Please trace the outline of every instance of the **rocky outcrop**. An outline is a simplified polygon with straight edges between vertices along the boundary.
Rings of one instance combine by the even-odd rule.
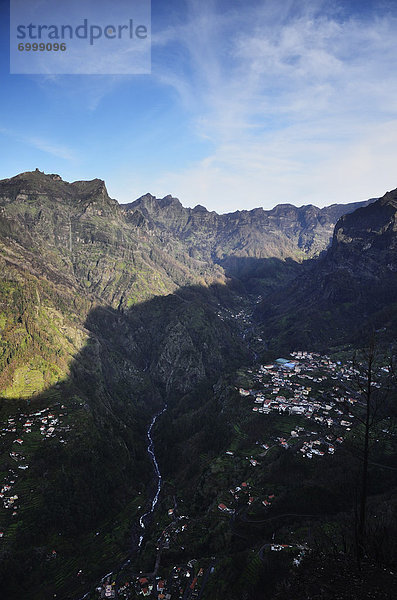
[[[283,290],[268,298],[257,311],[257,316],[265,325],[268,334],[284,346],[292,341],[295,347],[302,347],[306,344],[320,344],[325,345],[364,340],[365,336],[378,329],[385,329],[390,340],[397,332],[397,313],[395,305],[397,294],[397,189],[375,202],[341,218],[336,225],[331,247],[309,270],[299,276]]]

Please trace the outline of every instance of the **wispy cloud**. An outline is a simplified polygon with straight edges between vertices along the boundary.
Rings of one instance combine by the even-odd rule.
[[[61,75],[43,75],[39,77],[35,77],[35,82],[41,89],[43,93],[50,97],[57,96],[65,102],[77,103],[86,111],[91,112],[95,112],[102,100],[120,88],[125,82],[125,76],[111,75],[73,76],[73,83],[67,76]]]
[[[283,2],[245,3],[237,10],[214,3],[188,0],[188,21],[177,24],[154,37],[154,48],[173,49],[175,60],[170,62],[160,59],[153,71],[162,83],[173,88],[185,110],[190,112],[196,136],[212,141],[212,153],[186,170],[164,173],[155,184],[156,189],[167,188],[191,203],[209,204],[223,210],[239,207],[282,202],[304,203],[308,201],[320,204],[358,199],[380,193],[397,184],[392,163],[396,159],[397,129],[397,14],[381,12],[373,18],[344,13],[342,4],[331,13],[326,2]]]
[[[24,139],[25,143],[26,143],[42,151],[59,158],[70,161],[75,160],[75,155],[73,151],[67,147],[59,144],[54,143],[45,139],[34,137],[28,137]]]
[[[62,144],[43,138],[35,136],[24,135],[6,128],[0,128],[0,133],[18,142],[29,146],[53,156],[68,161],[74,161],[77,159],[76,154],[72,149]]]

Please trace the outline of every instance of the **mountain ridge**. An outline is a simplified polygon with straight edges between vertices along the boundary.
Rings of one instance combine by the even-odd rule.
[[[3,423],[17,422],[18,431],[7,425],[0,456],[0,472],[9,474],[20,435],[27,466],[14,487],[22,510],[1,513],[0,529],[5,532],[0,573],[7,598],[46,599],[55,596],[76,599],[82,590],[121,563],[139,538],[139,519],[151,497],[152,473],[147,447],[147,429],[154,414],[167,404],[169,409],[156,430],[156,449],[164,478],[163,508],[174,505],[176,489],[199,510],[218,512],[214,491],[222,484],[225,454],[235,436],[245,445],[239,414],[247,410],[249,431],[253,444],[263,436],[263,425],[238,394],[239,387],[255,388],[244,368],[271,359],[281,346],[288,353],[296,342],[310,349],[331,339],[328,330],[335,329],[334,341],[351,340],[367,294],[365,272],[383,282],[390,271],[387,260],[382,271],[377,266],[394,251],[394,194],[338,219],[331,249],[325,250],[334,213],[319,213],[313,206],[301,210],[285,204],[276,208],[268,219],[261,208],[221,217],[200,206],[186,210],[176,198],[145,196],[146,212],[137,205],[126,209],[110,198],[103,181],[65,183],[56,176],[32,172],[0,182],[0,412]],[[63,438],[42,436],[37,428],[25,436],[24,419],[40,409],[60,418]],[[240,565],[241,556],[223,519],[211,532],[211,555],[230,551]],[[151,562],[157,537],[150,537],[148,528],[139,569]],[[268,474],[280,465],[281,481],[286,460],[298,458],[283,451],[265,468]],[[342,318],[328,307],[331,300],[346,304],[337,294],[350,294]],[[239,481],[251,481],[251,465],[244,460]],[[204,479],[208,483],[204,495],[194,493]],[[318,260],[310,257],[315,245],[323,252]],[[356,264],[364,271],[351,283]],[[373,260],[359,266],[363,254]],[[250,316],[255,305],[258,324]],[[247,237],[255,220],[261,223]],[[378,323],[385,323],[385,316],[378,313]],[[83,570],[86,583],[75,574]],[[243,458],[255,451],[244,448]],[[351,272],[341,273],[351,261]],[[370,236],[374,243],[364,252]],[[210,552],[199,545],[198,554]]]
[[[230,256],[264,258],[292,259],[299,261],[317,256],[328,246],[332,238],[333,229],[339,217],[349,211],[353,211],[374,201],[374,199],[346,205],[335,204],[321,209],[311,205],[296,207],[290,204],[281,204],[268,211],[260,207],[249,210],[241,210],[220,215],[199,205],[193,208],[184,208],[178,199],[169,196],[159,199],[150,194],[146,194],[130,204],[123,205],[123,210],[130,214],[139,213],[146,221],[146,227],[158,228],[166,234],[176,236],[190,246],[190,250],[205,260],[210,260],[227,267],[227,260]],[[233,270],[230,275],[239,275]]]
[[[39,244],[47,262],[54,250],[62,255],[61,260],[69,263],[69,273],[91,291],[102,293],[110,288],[94,269],[87,268],[90,259],[87,253],[91,244],[101,249],[103,262],[103,250],[111,248],[118,254],[122,252],[131,262],[138,253],[143,269],[153,271],[150,286],[155,294],[160,292],[159,281],[166,281],[166,289],[171,292],[178,286],[199,281],[209,282],[225,280],[225,276],[244,280],[253,291],[258,291],[261,282],[267,282],[268,287],[272,287],[271,281],[275,268],[281,273],[281,278],[290,278],[296,271],[298,263],[318,255],[329,246],[335,222],[344,211],[367,205],[371,200],[349,205],[333,205],[327,208],[319,209],[310,205],[298,208],[287,204],[279,205],[267,212],[262,208],[220,215],[199,205],[192,209],[183,207],[179,200],[170,195],[160,199],[148,193],[130,204],[121,204],[109,197],[104,180],[65,182],[56,174],[46,174],[38,170],[20,174],[0,182],[0,208],[2,233],[20,240],[23,246]],[[124,285],[107,297],[115,307],[132,301],[131,286],[123,275]],[[272,264],[258,263],[256,259],[272,259]]]
[[[196,212],[200,211],[216,215],[220,217],[227,217],[232,215],[263,212],[266,213],[271,213],[279,209],[288,208],[292,208],[298,211],[301,209],[314,209],[320,212],[326,212],[337,207],[352,207],[354,211],[355,209],[378,200],[380,198],[372,198],[362,201],[355,201],[347,203],[333,203],[324,207],[318,207],[312,204],[303,204],[299,206],[286,202],[277,204],[273,207],[268,209],[258,206],[251,209],[238,209],[232,212],[220,213],[214,210],[207,209],[204,205],[198,204],[193,207],[185,207],[180,200],[180,199],[169,194],[160,198],[148,192],[131,202],[123,203],[119,205],[128,210],[132,210],[141,205],[143,201],[148,200],[158,204],[160,208],[173,204],[178,205],[188,212]]]
[[[56,174],[46,174],[37,170],[20,174],[0,182],[0,244],[3,281],[14,289],[14,294],[23,295],[23,286],[28,290],[29,322],[39,314],[38,329],[51,336],[47,323],[48,310],[59,310],[70,320],[71,334],[79,349],[85,335],[81,328],[89,312],[97,306],[108,306],[120,312],[156,296],[167,296],[182,288],[221,286],[232,303],[233,287],[244,293],[268,294],[298,275],[301,261],[310,257],[314,246],[323,251],[327,246],[330,229],[338,214],[347,208],[341,205],[322,210],[312,206],[297,208],[290,205],[280,205],[267,212],[261,208],[221,215],[197,205],[194,209],[183,207],[179,200],[169,195],[159,200],[149,194],[126,206],[109,197],[104,180],[65,182]],[[21,344],[21,338],[9,298],[5,293],[3,321],[10,324],[3,329],[4,344]],[[12,396],[15,390],[14,373],[21,363],[23,352],[30,354],[31,341],[29,334],[24,342],[22,356],[7,359],[2,377],[8,396]],[[60,333],[59,342],[68,356],[72,349]],[[46,300],[38,312],[33,305],[35,296]],[[66,372],[66,362],[57,360],[59,370]],[[302,249],[307,242],[311,247],[305,255]]]

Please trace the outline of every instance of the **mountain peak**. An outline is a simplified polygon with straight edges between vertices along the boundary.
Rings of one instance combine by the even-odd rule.
[[[209,211],[203,205],[197,204],[193,209],[194,212],[198,212],[205,213]]]
[[[83,208],[85,212],[111,215],[115,216],[120,209],[117,201],[109,197],[105,182],[101,179],[97,178],[87,181],[76,181],[72,183],[65,181],[57,174],[47,174],[37,169],[36,170],[21,173],[12,178],[0,181],[0,187],[4,196],[10,198],[19,198],[19,201],[38,203],[42,207],[47,204],[51,206],[54,202],[59,206],[64,205]]]
[[[394,208],[395,210],[397,207],[397,189],[388,192],[379,200],[382,205],[388,205]]]
[[[182,207],[182,205],[178,198],[173,197],[173,196],[169,194],[164,197],[163,198],[158,200],[159,204],[160,207],[163,208],[171,206],[175,206],[183,208]]]
[[[147,193],[136,200],[130,203],[123,205],[123,208],[127,210],[132,210],[139,209],[148,214],[157,214],[168,208],[176,208],[179,210],[185,210],[179,200],[171,195],[167,195],[162,198],[158,198],[150,193]]]
[[[71,184],[70,185],[81,194],[86,194],[99,193],[104,196],[108,197],[107,189],[104,180],[98,178],[94,178],[96,179],[86,181],[82,180],[83,181],[76,181]]]
[[[40,171],[37,167],[34,171],[28,171],[18,174],[12,178],[5,180],[8,181],[29,181],[33,182],[44,181],[62,181],[63,183],[62,177],[58,174],[47,174],[43,171]]]
[[[48,178],[54,181],[63,181],[62,178],[59,174],[46,174],[46,173],[41,171],[37,168],[36,168],[34,173],[37,174],[43,175],[43,176]]]

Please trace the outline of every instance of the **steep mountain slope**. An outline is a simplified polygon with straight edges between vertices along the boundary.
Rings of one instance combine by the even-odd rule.
[[[42,257],[45,252],[45,265],[61,270],[68,285],[78,285],[95,297],[100,298],[115,306],[123,307],[156,294],[174,290],[176,286],[192,283],[198,276],[211,282],[222,276],[220,270],[213,269],[187,256],[177,257],[178,249],[157,243],[131,220],[126,221],[121,206],[109,197],[104,182],[98,179],[92,181],[68,183],[61,180],[58,175],[48,175],[37,171],[32,173],[25,173],[0,183],[1,235]]]
[[[0,531],[5,532],[0,551],[0,576],[6,597],[16,599],[27,595],[34,600],[51,599],[54,593],[65,599],[79,597],[79,580],[74,575],[83,567],[85,585],[101,575],[105,566],[108,570],[124,560],[127,552],[136,548],[137,539],[131,533],[152,486],[153,469],[146,451],[146,431],[152,417],[165,403],[180,402],[181,410],[189,412],[189,395],[212,385],[224,373],[248,359],[231,325],[222,322],[211,308],[212,295],[219,300],[224,292],[223,285],[218,294],[217,288],[196,294],[192,289],[180,289],[178,296],[158,297],[122,312],[106,307],[98,307],[90,311],[83,325],[87,338],[83,346],[68,365],[68,377],[58,377],[57,383],[30,397],[2,399],[0,406],[0,420],[3,432],[7,423],[15,423],[15,429],[2,434],[0,445],[0,484],[12,480],[19,505],[19,512],[0,510]],[[44,437],[38,432],[37,414],[43,411],[56,418],[55,433]],[[20,325],[31,338],[31,352],[42,353],[43,331],[31,333],[30,321],[23,318]],[[22,362],[28,379],[36,372],[46,374],[49,368],[42,358],[33,370],[28,362],[38,359],[33,354]],[[22,451],[27,472],[20,473],[13,454],[19,447],[16,438],[23,441]],[[28,434],[22,425],[28,419],[34,422]],[[50,345],[53,353],[45,357],[53,361],[58,347]],[[56,563],[49,560],[54,549],[57,555]]]
[[[0,183],[0,368],[0,417],[2,433],[0,440],[0,486],[12,481],[19,505],[14,512],[0,509],[0,531],[5,533],[0,550],[0,578],[7,598],[29,597],[41,600],[54,597],[77,598],[81,583],[72,576],[83,566],[88,580],[99,576],[105,564],[123,560],[128,549],[137,545],[130,530],[152,485],[153,469],[146,451],[146,430],[154,413],[169,399],[185,404],[183,398],[201,385],[211,386],[222,373],[246,360],[246,353],[232,325],[219,319],[215,307],[232,299],[222,268],[194,259],[180,251],[178,244],[161,243],[156,235],[144,232],[125,220],[118,203],[110,199],[102,181],[66,183],[56,176],[37,172],[24,174]],[[37,422],[42,411],[54,421],[53,431],[43,436]],[[18,470],[16,449],[23,442],[24,473]],[[28,418],[33,421],[32,430],[27,432],[23,424]]]
[[[218,215],[203,208],[187,209],[170,196],[160,200],[148,195],[129,205],[122,206],[108,196],[104,181],[98,180],[67,183],[57,175],[47,175],[36,170],[0,182],[0,257],[2,272],[0,327],[2,331],[2,347],[0,387],[4,397],[27,397],[55,383],[66,374],[73,355],[81,349],[88,337],[84,322],[90,310],[99,305],[107,305],[122,311],[154,296],[172,293],[182,286],[226,283],[225,272],[251,283],[249,290],[264,293],[294,278],[300,265],[292,259],[307,256],[325,248],[334,220],[344,211],[353,209],[355,205],[335,206],[320,210],[310,206],[299,208],[283,205],[271,210],[238,211],[229,215]]]
[[[0,511],[0,530],[5,532],[0,550],[2,589],[9,599],[28,596],[33,599],[74,598],[109,567],[124,560],[127,548],[136,548],[137,532],[130,533],[150,495],[153,472],[146,450],[146,430],[154,414],[168,402],[170,417],[162,436],[170,460],[168,465],[190,477],[182,451],[186,439],[194,457],[194,470],[205,452],[204,462],[215,457],[230,431],[220,418],[225,406],[214,390],[223,390],[219,379],[250,361],[248,344],[230,314],[235,318],[243,302],[252,303],[252,298],[241,297],[246,288],[235,279],[229,279],[220,263],[234,276],[256,277],[261,293],[291,279],[300,267],[293,259],[316,253],[316,235],[310,233],[310,218],[319,232],[318,249],[325,247],[330,223],[342,209],[334,208],[324,215],[315,208],[276,207],[270,217],[261,210],[219,216],[202,208],[184,209],[177,200],[145,198],[152,208],[123,207],[109,197],[103,181],[66,183],[57,176],[35,171],[0,182],[0,419],[4,427],[0,441],[0,476],[15,486],[19,509]],[[15,456],[23,452],[22,474]],[[86,580],[75,577],[81,569]],[[41,417],[47,421],[42,435]],[[48,433],[53,418],[55,431]],[[33,420],[31,432],[26,424]]]
[[[185,285],[226,282],[221,268],[190,257],[179,249],[178,244],[161,243],[155,235],[143,231],[124,219],[123,212],[117,202],[109,198],[103,181],[77,182],[70,184],[61,180],[59,176],[34,172],[22,174],[0,183],[0,217],[1,305],[0,324],[4,351],[1,360],[1,390],[6,397],[28,396],[45,388],[67,372],[67,364],[88,338],[84,322],[90,310],[99,305],[107,305],[120,311],[155,296],[168,294]]]
[[[379,328],[385,328],[388,339],[396,335],[397,327],[397,225],[396,221],[397,207],[397,189],[372,204],[342,217],[336,225],[332,243],[327,253],[306,272],[283,290],[268,298],[257,310],[258,317],[265,324],[266,335],[273,338],[273,342],[285,347],[303,347],[308,344],[327,345],[354,341],[363,343],[364,336]]]

